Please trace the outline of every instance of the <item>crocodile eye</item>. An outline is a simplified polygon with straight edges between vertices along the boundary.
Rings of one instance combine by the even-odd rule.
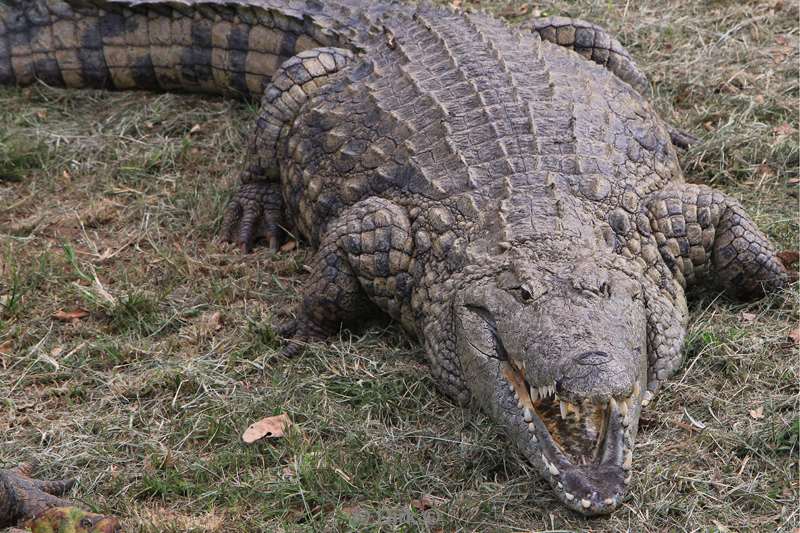
[[[94,525],[91,519],[87,518],[84,518],[80,520],[79,525],[81,528],[91,529]]]
[[[531,293],[527,288],[521,287],[519,292],[521,300],[526,303],[532,301],[533,297]]]

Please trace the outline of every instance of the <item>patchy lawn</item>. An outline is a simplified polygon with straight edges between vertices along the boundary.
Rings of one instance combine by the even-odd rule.
[[[590,530],[776,531],[798,526],[798,352],[787,336],[798,323],[797,288],[751,304],[732,302],[711,291],[692,295],[692,318],[684,366],[646,411],[634,458],[634,479],[627,503],[611,517],[587,520],[565,510],[485,416],[458,408],[436,393],[418,349],[394,326],[381,321],[311,349],[301,358],[282,360],[270,322],[297,301],[310,251],[303,247],[273,256],[261,248],[246,257],[214,240],[256,109],[238,102],[193,96],[67,91],[38,87],[0,91],[0,467],[31,459],[41,462],[43,476],[75,476],[80,481],[74,497],[94,509],[123,516],[131,532],[328,530],[467,531]],[[760,226],[784,249],[798,248],[798,9],[792,1],[614,2],[582,0],[484,5],[518,21],[536,12],[584,17],[604,25],[628,47],[655,84],[657,106],[667,119],[705,140],[682,158],[689,180],[712,184],[741,199]],[[239,436],[252,421],[287,411],[295,425],[286,437],[245,447]]]

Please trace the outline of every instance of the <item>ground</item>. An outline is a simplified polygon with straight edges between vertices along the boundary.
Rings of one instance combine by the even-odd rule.
[[[755,303],[736,303],[712,290],[691,294],[692,315],[684,367],[646,410],[634,458],[634,476],[629,498],[612,517],[585,519],[565,510],[485,416],[455,406],[435,391],[418,349],[396,326],[380,320],[289,360],[280,359],[272,321],[297,301],[310,251],[302,245],[273,256],[262,248],[247,256],[214,240],[256,108],[240,102],[199,96],[65,91],[40,86],[0,91],[0,467],[38,459],[46,476],[74,476],[80,480],[73,496],[91,509],[123,516],[130,532],[356,530],[503,531],[554,530],[787,531],[798,525],[798,348],[787,336],[798,322],[797,287]],[[741,200],[763,230],[783,249],[798,249],[798,9],[788,0],[627,2],[582,0],[482,5],[516,22],[536,13],[578,16],[603,24],[627,45],[655,85],[656,103],[665,118],[704,140],[681,158],[689,180],[717,186]],[[286,412],[294,424],[287,436],[245,446],[239,437],[252,421]]]

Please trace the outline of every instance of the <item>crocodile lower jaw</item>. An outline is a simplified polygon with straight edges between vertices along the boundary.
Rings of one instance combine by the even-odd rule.
[[[578,512],[589,515],[610,513],[618,506],[631,479],[633,440],[631,434],[631,419],[640,397],[640,389],[638,383],[634,388],[633,393],[627,398],[585,401],[578,405],[558,399],[554,385],[534,387],[525,380],[523,366],[511,360],[502,362],[502,373],[516,399],[528,428],[528,435],[539,451],[542,465],[540,470],[544,478],[548,480],[564,504]],[[597,422],[597,430],[591,455],[579,454],[565,445],[565,438],[586,438],[585,434],[561,434],[556,430],[568,419],[580,421],[582,417],[590,417]]]

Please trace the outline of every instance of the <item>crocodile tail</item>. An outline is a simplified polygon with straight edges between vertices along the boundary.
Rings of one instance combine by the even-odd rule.
[[[126,90],[131,89],[215,93],[259,98],[265,84],[283,61],[303,50],[322,46],[351,47],[349,10],[340,4],[307,0],[302,10],[291,9],[299,2],[288,0],[168,0],[0,0],[0,85],[28,85],[38,80],[53,86]]]

